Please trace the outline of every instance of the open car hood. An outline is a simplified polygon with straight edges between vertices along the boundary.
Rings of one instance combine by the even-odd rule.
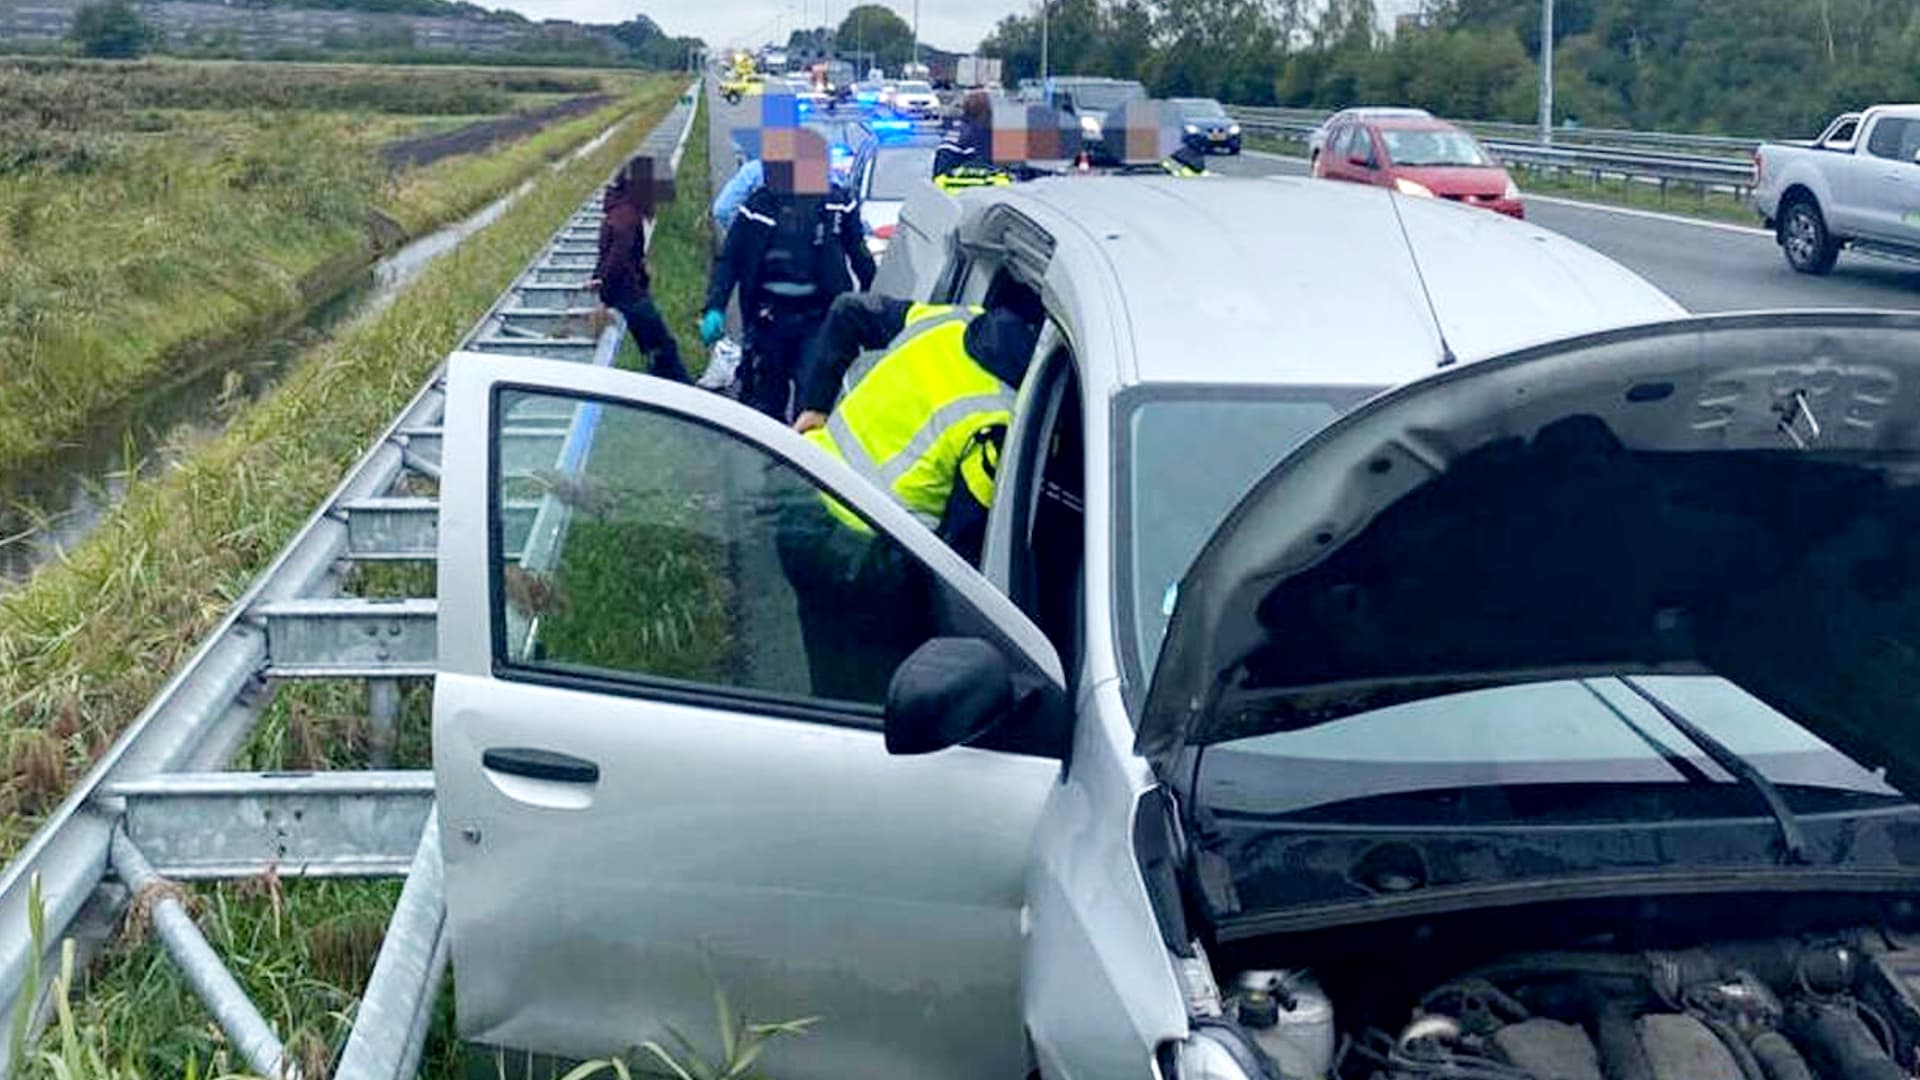
[[[1164,768],[1184,747],[1307,727],[1388,705],[1482,687],[1559,678],[1647,673],[1716,673],[1741,686],[1903,787],[1920,777],[1920,315],[1838,312],[1753,314],[1685,320],[1605,332],[1445,370],[1371,401],[1320,432],[1266,475],[1226,519],[1185,576],[1139,723],[1137,748]]]

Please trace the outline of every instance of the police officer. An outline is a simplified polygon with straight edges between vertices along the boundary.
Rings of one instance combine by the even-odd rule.
[[[1161,168],[1168,174],[1176,177],[1190,178],[1208,175],[1204,153],[1190,145],[1184,143],[1162,161]]]
[[[818,133],[800,127],[766,133],[762,154],[764,183],[746,199],[728,232],[723,250],[712,269],[701,328],[702,341],[711,346],[722,334],[726,304],[737,290],[745,331],[745,378],[741,400],[772,417],[787,420],[794,378],[806,346],[835,296],[869,286],[876,270],[853,195],[829,181],[826,142]]]
[[[945,135],[936,150],[932,168],[932,179],[942,191],[952,191],[981,186],[1006,186],[1013,181],[1006,169],[995,166],[992,156],[992,100],[985,91],[976,90],[968,93],[963,102],[960,120]]]
[[[1002,286],[989,308],[914,303],[870,294],[844,296],[835,302],[810,349],[801,376],[797,430],[862,473],[936,530],[964,557],[976,558],[982,542],[986,508],[990,507],[998,454],[1015,393],[1030,361],[1042,312],[1037,298],[1025,286]],[[888,350],[860,376],[837,405],[834,400],[847,370],[860,351],[885,346]]]
[[[893,497],[970,561],[977,561],[993,496],[1000,445],[1037,339],[1040,305],[1029,289],[1004,288],[989,308],[918,304],[869,294],[847,295],[837,299],[809,349],[801,386],[802,412],[793,425],[817,446]],[[881,701],[894,665],[930,634],[932,599],[924,573],[894,544],[842,503],[824,494],[785,502],[777,539],[781,561],[795,592],[815,695],[860,701]],[[861,349],[891,345],[836,405],[834,397],[842,377]]]

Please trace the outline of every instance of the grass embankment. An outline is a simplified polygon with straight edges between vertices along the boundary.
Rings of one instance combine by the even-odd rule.
[[[84,433],[95,419],[142,391],[298,316],[386,246],[471,211],[607,126],[622,112],[674,95],[674,79],[517,71],[404,71],[236,64],[82,64],[60,61],[15,61],[0,66],[0,371],[0,485],[55,447]],[[616,85],[624,92],[618,104],[495,149],[482,145],[421,167],[389,174],[379,160],[399,121],[508,113],[550,101],[554,93],[598,93]]]
[[[702,537],[726,537],[729,531],[701,517],[713,508],[705,499],[690,506],[683,493],[717,488],[726,448],[720,445],[693,446],[679,425],[662,425],[650,414],[611,409],[605,414],[582,480],[594,496],[575,511],[554,585],[567,606],[542,620],[542,640],[550,657],[567,662],[695,680],[718,681],[729,658],[728,581],[718,548]],[[709,266],[709,209],[712,197],[704,112],[691,132],[675,181],[675,199],[659,213],[648,258],[654,298],[687,366],[696,377],[705,368],[706,351],[697,334]],[[619,367],[645,371],[648,363],[628,334],[615,361]]]
[[[662,117],[673,98],[659,94],[608,144],[549,178],[493,224],[432,267],[386,311],[311,352],[268,397],[238,417],[224,434],[188,452],[168,475],[139,484],[84,545],[0,601],[0,710],[6,718],[2,840],[9,855],[73,779],[139,709],[272,556],[528,257]],[[290,1047],[317,1064],[340,1043],[400,883],[262,881],[194,889],[209,938]],[[145,1076],[181,1076],[187,1060],[235,1064],[222,1038],[157,945],[131,942],[114,947],[78,1008],[81,1030],[109,1059]],[[283,687],[239,765],[344,768],[365,762],[364,702],[357,691],[333,685]],[[404,698],[399,765],[426,765],[425,688],[414,685]],[[361,594],[410,592],[432,583],[422,568],[384,568],[356,577]],[[453,1077],[459,1066],[443,1024],[430,1052],[435,1073]]]
[[[1611,206],[1653,211],[1757,227],[1759,219],[1746,202],[1725,191],[1700,192],[1696,187],[1675,184],[1664,194],[1657,185],[1626,181],[1618,177],[1602,177],[1596,181],[1585,175],[1562,175],[1511,166],[1514,178],[1525,194],[1536,194]],[[1249,136],[1247,146],[1251,149],[1305,160],[1306,143],[1265,136]]]

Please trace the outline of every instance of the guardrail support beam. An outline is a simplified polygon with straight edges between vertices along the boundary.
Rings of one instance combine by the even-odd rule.
[[[198,996],[252,1069],[264,1076],[281,1080],[298,1080],[301,1072],[288,1057],[280,1040],[207,941],[165,879],[160,877],[122,830],[116,829],[111,842],[111,860],[114,870],[133,893],[135,905],[146,903],[154,930],[182,970]]]

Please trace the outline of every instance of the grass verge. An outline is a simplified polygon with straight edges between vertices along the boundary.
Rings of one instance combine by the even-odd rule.
[[[1727,192],[1713,191],[1702,193],[1697,188],[1676,186],[1664,193],[1656,186],[1607,176],[1596,181],[1583,177],[1563,176],[1515,167],[1512,171],[1524,194],[1537,194],[1602,205],[1667,213],[1679,216],[1753,226],[1758,225],[1758,217],[1746,203]],[[1304,143],[1254,135],[1246,140],[1249,149],[1300,159],[1307,157]]]
[[[377,249],[473,211],[631,111],[663,107],[680,89],[674,77],[614,77],[628,91],[617,104],[481,153],[458,155],[388,178],[367,132],[381,129],[316,107],[376,103],[451,112],[514,105],[512,90],[562,84],[548,80],[508,82],[460,72],[439,93],[412,89],[432,79],[371,80],[382,92],[372,97],[346,72],[315,79],[298,106],[279,109],[268,76],[249,74],[267,97],[256,111],[228,106],[250,83],[225,84],[246,65],[180,65],[34,70],[0,66],[0,110],[11,124],[25,119],[43,146],[0,152],[0,359],[0,487],[113,408],[171,376],[198,369],[298,317],[372,259]],[[182,120],[181,106],[217,108]],[[195,78],[223,90],[212,99]],[[148,81],[122,85],[144,71]]]
[[[624,135],[549,178],[496,222],[429,269],[391,308],[310,353],[265,400],[237,418],[224,434],[187,451],[172,472],[137,487],[87,542],[16,591],[0,597],[0,793],[0,846],[11,855],[40,815],[134,715],[336,482],[338,477],[536,248],[672,104],[668,93],[626,123]]]
[[[76,724],[80,715],[128,718],[333,485],[337,477],[547,236],[665,113],[670,95],[628,121],[622,135],[554,176],[427,273],[383,314],[312,352],[277,390],[168,476],[140,488],[68,562],[48,569],[19,593],[0,598],[0,689],[12,715],[38,721],[11,727],[9,738],[42,754],[63,783],[112,732]],[[310,1076],[322,1076],[345,1036],[401,883],[262,880],[195,888],[201,927]],[[193,1062],[205,1076],[240,1063],[158,943],[132,935],[117,942],[90,974],[88,992],[75,1006],[76,1030],[104,1062],[138,1076],[178,1076]],[[348,768],[368,765],[364,689],[346,683],[282,687],[235,763],[240,768]],[[404,689],[395,764],[426,767],[431,686],[422,679]],[[347,588],[358,596],[432,595],[429,566],[357,567]],[[453,1030],[449,981],[427,1046],[422,1075],[453,1080],[468,1069]],[[16,789],[6,846],[16,848],[28,821]],[[660,244],[705,224],[662,222]],[[53,1075],[44,1061],[28,1072],[36,1079]],[[44,790],[57,798],[51,773]]]

